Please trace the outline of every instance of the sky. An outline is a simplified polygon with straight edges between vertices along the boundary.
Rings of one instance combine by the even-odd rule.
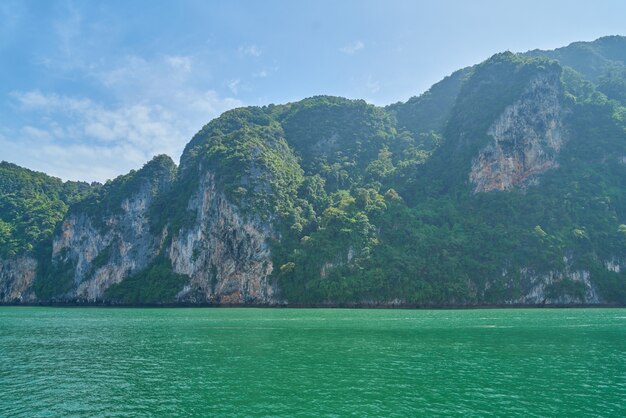
[[[499,52],[557,48],[576,41],[590,41],[606,35],[626,35],[626,1],[529,0],[519,1],[489,0],[457,1],[345,0],[285,1],[263,0],[238,1],[180,0],[106,0],[1,0],[0,5],[0,159],[67,180],[103,181],[139,168],[156,154],[168,154],[177,162],[187,141],[209,121],[232,107],[284,103],[322,94],[359,99],[382,106],[416,96],[453,71],[482,61]]]

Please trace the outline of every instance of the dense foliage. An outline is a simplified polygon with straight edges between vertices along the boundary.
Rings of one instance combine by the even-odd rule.
[[[410,98],[405,104],[401,102],[388,106],[386,109],[396,116],[399,126],[406,129],[416,136],[422,133],[427,133],[432,131],[439,132],[443,130],[452,111],[461,88],[466,80],[473,72],[473,68],[466,68],[457,71],[431,87],[428,91],[421,95]]]
[[[277,222],[282,239],[274,243],[275,273],[288,300],[303,303],[397,300],[414,304],[451,303],[496,303],[521,297],[527,289],[521,271],[539,274],[580,268],[588,271],[605,299],[625,304],[624,276],[619,273],[606,273],[603,262],[624,254],[624,184],[626,173],[620,156],[626,155],[623,108],[596,90],[596,86],[571,69],[563,72],[556,62],[503,53],[466,72],[456,100],[439,132],[431,132],[438,140],[426,148],[420,130],[393,123],[383,112],[362,102],[320,96],[295,104],[273,107],[267,117],[275,117],[283,126],[287,143],[295,150],[304,174],[298,193],[283,196],[293,213]],[[567,122],[571,127],[570,143],[562,152],[560,169],[546,173],[538,186],[529,189],[473,195],[467,176],[472,158],[489,140],[487,129],[505,107],[515,101],[533,78],[542,73],[563,79],[563,104],[569,108]],[[565,278],[548,287],[549,297],[560,295],[582,300],[583,284]],[[409,111],[396,104],[391,110],[406,119]],[[424,111],[414,103],[409,103],[419,115]],[[497,279],[506,273],[507,282]]]
[[[56,226],[64,216],[70,204],[79,200],[90,192],[92,188],[89,184],[81,182],[63,182],[59,179],[5,162],[0,162],[0,258],[12,257],[35,250],[39,250],[43,243],[48,243]]]
[[[104,228],[106,219],[113,215],[122,214],[122,204],[124,200],[137,193],[143,188],[147,188],[147,192],[154,196],[167,189],[175,176],[176,166],[170,157],[165,155],[157,155],[140,170],[131,170],[129,173],[108,181],[93,193],[71,206],[70,212],[83,214],[89,217],[97,226]]]
[[[129,277],[125,278],[122,282],[113,285],[108,288],[105,293],[105,298],[117,303],[130,304],[151,304],[173,302],[177,293],[182,290],[185,284],[189,281],[189,277],[179,274],[174,273],[169,262],[161,257],[146,268]]]
[[[598,39],[592,42],[576,42],[564,47],[553,50],[546,51],[538,50],[530,51],[525,55],[546,57],[558,61],[562,66],[566,66],[571,68],[578,72],[593,83],[598,83],[601,79],[609,71],[613,68],[626,65],[626,37],[622,36],[607,36]]]
[[[522,55],[501,53],[478,65],[458,71],[418,97],[382,109],[362,101],[320,95],[294,103],[231,110],[206,125],[185,148],[178,170],[168,157],[159,156],[141,170],[120,177],[92,191],[85,185],[61,182],[5,163],[0,167],[0,255],[12,256],[49,237],[71,203],[88,194],[69,209],[98,220],[119,212],[123,199],[148,184],[154,197],[149,214],[151,231],[170,237],[196,220],[188,205],[204,176],[214,176],[218,189],[250,219],[272,226],[274,233],[271,239],[274,274],[284,297],[291,303],[349,303],[492,304],[518,300],[528,292],[532,275],[559,276],[547,289],[547,297],[584,301],[586,288],[583,282],[561,277],[565,272],[585,271],[604,301],[626,304],[626,270],[607,269],[607,263],[626,264],[626,60],[624,38],[610,36],[591,43],[580,43],[554,51],[535,51]],[[468,176],[473,159],[492,139],[486,132],[505,108],[515,102],[540,74],[558,82],[567,140],[558,156],[558,167],[542,174],[537,185],[505,192],[474,193]],[[105,297],[124,303],[153,303],[170,301],[189,279],[173,273],[169,264],[162,256],[146,269],[109,288]],[[44,266],[46,280],[39,280],[37,294],[55,295],[71,287],[71,264]]]

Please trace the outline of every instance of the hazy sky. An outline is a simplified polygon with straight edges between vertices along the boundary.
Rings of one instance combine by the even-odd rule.
[[[319,94],[338,95],[384,105],[416,96],[453,71],[482,61],[495,53],[507,50],[551,49],[580,40],[593,40],[603,35],[626,34],[626,1],[534,1],[418,1],[346,1],[266,1],[154,1],[47,1],[1,0],[0,11],[0,159],[66,179],[104,180],[140,167],[155,154],[167,153],[177,161],[185,144],[204,124],[224,111],[237,106],[288,102]]]

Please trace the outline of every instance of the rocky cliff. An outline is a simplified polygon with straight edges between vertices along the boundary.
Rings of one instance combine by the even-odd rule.
[[[33,291],[33,284],[37,271],[37,262],[33,257],[23,256],[6,260],[0,259],[0,302],[21,303],[35,302],[37,298]]]
[[[93,301],[102,300],[106,289],[147,266],[159,253],[163,237],[151,233],[148,213],[155,196],[167,189],[172,184],[174,163],[170,159],[165,157],[157,157],[138,172],[114,182],[98,196],[71,210],[61,224],[59,233],[54,236],[52,246],[52,264],[56,275],[59,271],[68,272],[72,283],[68,292],[61,296],[63,299]]]
[[[214,173],[206,172],[202,176],[198,186],[187,205],[188,211],[196,217],[191,226],[183,229],[172,237],[171,242],[166,251],[175,272],[189,276],[191,281],[177,295],[177,301],[190,303],[259,304],[274,304],[279,302],[275,286],[270,278],[273,268],[268,239],[274,235],[271,223],[243,217],[239,209],[228,200],[222,191],[217,190]]]
[[[319,96],[288,104],[234,109],[207,123],[187,145],[178,168],[168,156],[157,156],[142,168],[100,185],[65,182],[6,163],[0,163],[0,302],[20,303],[207,304],[415,306],[451,305],[626,304],[626,163],[626,103],[619,102],[619,91],[599,88],[585,76],[546,59],[503,53],[443,80],[422,96],[383,109],[358,100]]]
[[[531,81],[519,99],[514,103],[506,107],[504,111],[489,128],[487,133],[492,139],[473,161],[469,177],[475,185],[474,192],[488,192],[494,190],[508,190],[514,187],[524,188],[537,182],[540,174],[558,166],[557,156],[567,137],[563,122],[565,111],[562,102],[563,93],[560,78],[560,69],[555,68],[550,71],[542,72]]]
[[[196,188],[186,202],[188,221],[178,230],[168,222],[157,230],[152,227],[150,217],[155,214],[155,197],[164,194],[176,185],[170,159],[154,161],[125,181],[134,183],[131,191],[125,190],[117,205],[94,215],[85,204],[72,209],[63,221],[52,243],[52,275],[70,274],[71,281],[67,292],[56,296],[54,300],[98,302],[110,299],[106,292],[112,286],[147,269],[158,259],[164,259],[174,273],[187,277],[187,282],[175,292],[177,296],[169,302],[189,303],[266,304],[277,303],[275,285],[268,279],[273,269],[268,240],[273,236],[271,223],[243,216],[238,207],[231,203],[222,192],[217,189],[214,174],[208,171],[201,174]],[[100,204],[120,192],[124,185],[113,182],[109,190],[100,197]],[[12,295],[20,290],[12,290]]]

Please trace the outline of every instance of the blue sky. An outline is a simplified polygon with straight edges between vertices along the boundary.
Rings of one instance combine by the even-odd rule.
[[[614,1],[450,1],[351,1],[347,0],[285,1],[129,1],[25,1],[1,0],[0,7],[0,159],[66,179],[103,181],[139,167],[157,153],[167,153],[177,161],[185,144],[206,123],[226,110],[238,106],[288,102],[319,94],[338,95],[384,105],[416,96],[453,71],[482,61],[495,53],[507,50],[551,49],[580,40],[593,40],[603,35],[626,34],[626,1]]]

